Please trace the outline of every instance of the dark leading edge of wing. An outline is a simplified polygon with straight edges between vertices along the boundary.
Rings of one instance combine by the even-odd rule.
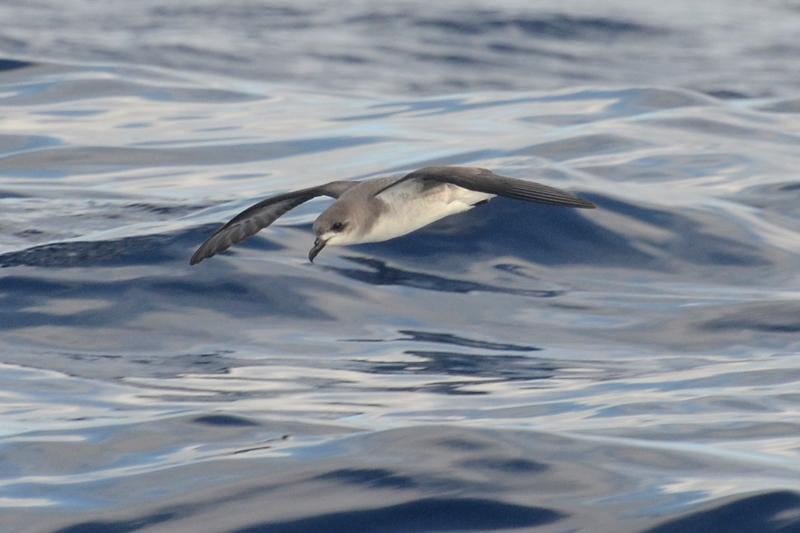
[[[435,181],[449,183],[467,189],[532,202],[575,208],[596,208],[595,204],[577,197],[565,191],[535,182],[500,176],[486,169],[459,167],[427,167],[410,173],[396,182],[379,191],[376,195],[405,181],[416,179],[426,181]]]
[[[201,245],[190,259],[190,264],[194,265],[246,239],[267,227],[285,213],[305,202],[319,196],[328,196],[337,198],[347,190],[359,182],[353,182],[338,181],[319,186],[287,193],[266,199],[252,206],[240,213],[223,226]]]

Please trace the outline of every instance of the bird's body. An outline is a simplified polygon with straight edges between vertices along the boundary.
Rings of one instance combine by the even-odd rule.
[[[500,176],[484,169],[459,167],[426,167],[402,177],[388,177],[356,182],[338,181],[269,198],[240,213],[208,239],[191,257],[191,264],[195,264],[253,235],[296,206],[315,197],[325,195],[337,199],[314,222],[313,228],[317,238],[309,254],[310,261],[327,245],[347,245],[384,241],[410,233],[442,218],[465,211],[498,195],[534,202],[578,208],[592,208],[596,206],[559,189],[533,182]]]
[[[362,231],[357,234],[354,232],[337,240],[336,244],[342,245],[384,241],[407,234],[447,216],[471,209],[477,203],[490,199],[493,195],[472,191],[447,183],[437,183],[432,186],[423,182],[411,181],[386,189],[401,178],[380,178],[364,182],[362,186],[352,188],[344,193],[338,200],[351,213],[357,212],[369,204],[378,216],[372,217],[370,225],[362,224]],[[380,189],[385,189],[382,193],[375,195]]]

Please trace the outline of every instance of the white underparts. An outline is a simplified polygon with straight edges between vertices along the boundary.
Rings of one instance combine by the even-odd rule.
[[[494,195],[469,190],[450,184],[442,184],[425,189],[422,182],[410,181],[408,183],[393,187],[378,195],[374,200],[384,202],[385,208],[366,234],[331,235],[328,241],[329,245],[344,245],[384,241],[410,233],[447,216],[469,210],[477,203],[493,198]]]

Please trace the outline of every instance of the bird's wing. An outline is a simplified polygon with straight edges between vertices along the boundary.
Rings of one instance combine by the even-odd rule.
[[[190,264],[194,265],[252,236],[261,230],[267,227],[285,213],[305,202],[319,196],[328,196],[336,198],[359,182],[336,181],[323,185],[287,193],[268,198],[248,208],[237,215],[218,230],[201,245],[190,259]]]
[[[418,180],[422,182],[432,182],[449,183],[470,190],[538,203],[577,208],[596,208],[595,204],[577,197],[563,190],[538,183],[530,181],[500,176],[486,169],[462,167],[427,167],[413,172],[383,188],[374,194],[378,195],[410,180]]]

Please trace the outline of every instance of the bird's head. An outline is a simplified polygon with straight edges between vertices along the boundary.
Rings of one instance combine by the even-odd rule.
[[[327,245],[346,245],[356,243],[358,233],[358,222],[353,211],[348,209],[346,203],[338,202],[333,204],[320,215],[313,224],[313,229],[316,235],[315,243],[309,253],[309,260],[313,262],[318,253]]]

